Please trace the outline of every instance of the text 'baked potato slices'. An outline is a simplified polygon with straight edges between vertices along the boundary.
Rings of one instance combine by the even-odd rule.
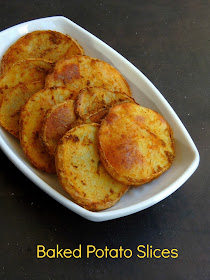
[[[47,113],[44,120],[42,127],[42,133],[41,135],[43,143],[47,149],[49,153],[53,156],[54,155],[59,141],[64,135],[71,127],[72,123],[76,120],[76,115],[74,111],[75,101],[73,100],[68,100],[52,107]]]
[[[96,112],[100,111],[103,109],[107,109],[116,104],[118,104],[124,102],[135,102],[133,98],[130,97],[124,93],[120,92],[113,92],[109,90],[105,89],[101,87],[94,87],[90,88],[86,88],[80,91],[76,104],[76,112],[79,118],[84,119],[93,114]]]
[[[12,88],[11,91],[6,94],[3,99],[2,102],[0,109],[0,124],[9,132],[16,137],[19,138],[19,121],[21,109],[32,95],[37,92],[44,88],[45,81],[44,80],[40,81],[39,81],[28,84],[19,84],[15,87]]]
[[[53,70],[54,64],[50,62],[46,61],[42,59],[29,59],[17,63],[11,68],[9,70],[4,76],[0,77],[0,104],[1,106],[2,99],[11,89],[21,83],[23,85],[29,84],[36,81],[40,81],[45,80],[46,76]]]
[[[4,55],[1,62],[1,74],[6,73],[12,66],[15,62],[28,59],[29,58],[39,58],[46,59],[52,62],[56,62],[64,56],[68,57],[72,55],[83,54],[83,50],[81,46],[73,39],[71,37],[58,32],[49,30],[45,31],[36,31],[29,33],[22,37],[11,46]]]
[[[32,164],[37,168],[46,172],[50,173],[54,173],[55,171],[54,157],[50,156],[42,143],[40,135],[41,134],[43,121],[45,117],[46,112],[53,106],[68,99],[72,96],[71,92],[67,89],[60,87],[56,88],[45,89],[40,91],[34,94],[27,102],[21,111],[20,122],[20,142],[24,152]]]
[[[129,86],[123,76],[113,67],[107,63],[95,58],[93,58],[86,56],[76,55],[78,56],[73,56],[69,59],[58,61],[53,72],[53,73],[46,78],[46,87],[60,86],[64,86],[71,90],[71,91],[75,93],[75,99],[81,89],[88,87],[102,87],[108,89],[112,91],[118,91],[126,93],[127,95],[131,95],[131,92]]]
[[[56,168],[58,176],[63,187],[71,196],[76,203],[89,210],[96,211],[108,208],[114,205],[128,189],[128,187],[114,180],[104,168],[100,161],[98,153],[98,138],[97,136],[99,128],[99,124],[85,124],[72,129],[66,133],[59,143],[56,153]]]
[[[133,103],[125,103],[114,106],[106,117],[102,122],[99,133],[99,151],[101,160],[105,167],[112,176],[115,179],[125,184],[138,185],[149,182],[159,176],[171,166],[175,154],[174,147],[174,142],[171,129],[169,125],[161,115],[154,111],[140,106]]]

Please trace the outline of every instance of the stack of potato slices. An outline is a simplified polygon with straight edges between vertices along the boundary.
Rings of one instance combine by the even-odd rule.
[[[50,173],[57,173],[62,186],[70,195],[71,199],[86,209],[93,211],[99,211],[113,206],[129,188],[130,185],[137,186],[148,182],[158,177],[171,166],[175,153],[173,135],[171,128],[164,118],[155,111],[138,105],[132,97],[128,83],[119,71],[104,61],[84,55],[83,49],[73,38],[55,31],[36,31],[23,36],[6,51],[1,63],[0,92],[0,124],[9,132],[18,138],[25,154],[33,166],[40,170]]]

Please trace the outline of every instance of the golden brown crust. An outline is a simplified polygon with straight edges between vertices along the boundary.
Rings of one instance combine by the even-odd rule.
[[[19,84],[15,87],[12,88],[11,91],[6,94],[3,99],[2,102],[0,109],[0,124],[9,132],[17,138],[19,138],[19,121],[21,109],[30,97],[35,93],[39,91],[44,88],[44,80],[40,81],[39,81],[28,84]]]
[[[42,128],[42,132],[41,136],[43,143],[48,151],[50,155],[54,156],[57,146],[59,141],[64,135],[71,127],[72,123],[76,120],[76,116],[74,110],[75,103],[74,100],[68,100],[63,102],[52,107],[47,113],[43,122]]]
[[[112,108],[107,116],[102,122],[99,132],[99,152],[101,160],[108,172],[117,180],[125,184],[140,185],[151,181],[159,176],[171,166],[175,153],[173,136],[171,128],[161,115],[154,111],[131,103],[123,103]]]
[[[54,67],[54,64],[46,60],[40,59],[27,59],[29,60],[24,60],[16,63],[9,70],[6,74],[0,77],[0,106],[4,95],[5,96],[8,92],[9,92],[15,87],[20,84],[23,86],[38,81],[43,81],[49,73],[51,73]]]
[[[71,196],[76,203],[89,210],[94,211],[102,210],[110,207],[114,205],[128,189],[128,187],[115,181],[106,171],[100,161],[97,148],[97,136],[99,125],[97,124],[85,124],[74,128],[67,132],[60,142],[56,152],[56,168],[59,179],[63,187]]]
[[[48,110],[53,106],[68,99],[72,96],[71,92],[65,88],[59,87],[57,88],[45,89],[40,91],[36,93],[30,98],[22,109],[21,113],[20,122],[20,142],[23,149],[26,155],[32,164],[37,168],[46,172],[51,173],[55,173],[54,157],[50,156],[46,149],[42,143],[40,136],[42,128],[43,121]]]
[[[129,87],[126,81],[122,75],[113,67],[107,63],[95,58],[93,58],[86,56],[77,55],[72,57],[69,59],[65,59],[58,61],[53,72],[53,73],[46,78],[46,87],[60,86],[64,86],[71,90],[76,95],[78,95],[79,91],[87,87],[102,87],[112,91],[118,91],[123,92],[130,96],[131,96],[131,92]]]
[[[43,31],[36,31],[29,33],[22,37],[13,44],[7,51],[4,55],[1,62],[1,74],[6,73],[12,66],[12,65],[18,61],[24,60],[30,58],[38,58],[50,60],[51,62],[55,62],[64,57],[70,57],[71,55],[84,54],[82,47],[73,39],[69,36],[63,34],[59,32],[48,30]]]

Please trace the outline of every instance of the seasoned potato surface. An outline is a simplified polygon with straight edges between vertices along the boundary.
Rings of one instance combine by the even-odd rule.
[[[76,103],[76,112],[79,118],[84,119],[93,114],[102,110],[103,109],[107,109],[108,112],[108,109],[113,105],[125,102],[135,102],[133,98],[130,97],[124,93],[120,92],[113,92],[109,90],[105,89],[101,87],[94,87],[90,88],[86,88],[80,91],[77,102]]]
[[[100,158],[108,172],[117,180],[125,184],[138,185],[149,182],[159,176],[171,166],[175,154],[174,149],[174,142],[171,129],[169,125],[161,115],[156,112],[133,103],[125,103],[114,106],[106,117],[102,122],[99,132],[99,146]]]
[[[13,64],[19,61],[24,60],[31,58],[39,58],[46,59],[52,62],[55,62],[65,56],[68,58],[69,56],[83,54],[83,50],[81,46],[73,39],[69,36],[63,34],[59,32],[48,30],[41,31],[36,31],[29,33],[22,37],[13,44],[7,51],[4,55],[1,62],[1,74],[5,73],[11,68]]]
[[[39,81],[45,80],[46,76],[53,70],[54,64],[50,62],[46,61],[42,59],[29,59],[17,63],[11,68],[9,70],[6,74],[0,77],[0,106],[2,101],[2,100],[5,95],[12,90],[12,88],[17,86],[19,84],[24,85],[22,86],[27,85],[34,82]]]
[[[47,113],[44,120],[42,127],[42,140],[49,153],[53,156],[54,155],[59,141],[64,135],[71,127],[72,123],[76,120],[76,116],[74,110],[75,103],[74,100],[68,100],[52,107]]]
[[[114,205],[128,189],[128,187],[114,180],[105,169],[100,161],[98,153],[98,140],[97,136],[99,128],[99,124],[84,124],[86,125],[81,125],[67,132],[61,140],[56,151],[56,170],[63,188],[69,193],[75,202],[87,209],[94,211],[106,209]]]
[[[102,87],[108,89],[112,91],[118,91],[123,92],[130,96],[131,92],[129,86],[123,76],[113,67],[107,63],[98,59],[86,56],[77,55],[72,57],[68,59],[64,59],[57,62],[53,73],[49,75],[46,79],[46,87],[60,86],[64,86],[71,90],[75,95],[75,99],[81,89],[88,87]]]
[[[44,80],[40,81],[39,81],[28,84],[19,84],[6,94],[3,99],[2,102],[0,109],[0,123],[5,129],[16,137],[19,138],[19,121],[21,109],[32,95],[37,92],[44,88]]]
[[[65,88],[60,87],[58,88],[45,89],[36,93],[30,98],[22,109],[21,113],[20,122],[20,142],[23,149],[26,155],[32,164],[37,168],[46,172],[51,173],[55,173],[54,157],[49,155],[41,140],[41,136],[42,126],[45,116],[48,110],[53,106],[71,98],[72,94],[69,90]]]

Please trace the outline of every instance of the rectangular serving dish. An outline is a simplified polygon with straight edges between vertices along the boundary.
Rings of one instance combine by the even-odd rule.
[[[199,163],[199,154],[190,136],[182,123],[174,111],[162,95],[148,79],[133,65],[113,49],[99,39],[65,17],[59,16],[34,20],[17,25],[0,32],[0,60],[8,47],[23,35],[36,30],[54,30],[69,35],[77,40],[84,48],[85,54],[102,60],[108,62],[121,72],[129,84],[134,98],[139,103],[143,106],[156,110],[164,116],[171,126],[174,132],[175,143],[176,147],[176,157],[170,169],[157,179],[138,188],[133,188],[129,190],[115,206],[100,212],[92,212],[83,208],[71,201],[69,196],[61,187],[55,175],[50,175],[39,171],[32,167],[26,158],[21,148],[18,140],[8,133],[2,128],[0,128],[0,146],[2,150],[15,165],[22,172],[39,187],[58,202],[86,219],[97,222],[119,218],[145,209],[159,202],[177,190],[193,173],[196,169]]]

